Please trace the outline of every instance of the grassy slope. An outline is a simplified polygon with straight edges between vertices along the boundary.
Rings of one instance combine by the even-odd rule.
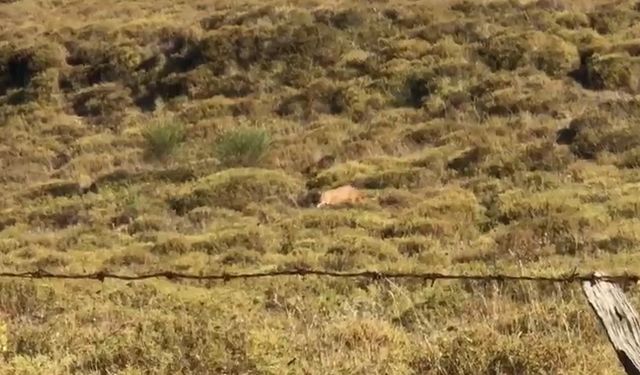
[[[638,268],[640,163],[639,92],[640,11],[633,1],[603,2],[542,1],[536,4],[420,1],[379,2],[371,10],[350,3],[198,1],[21,1],[0,3],[0,223],[1,269],[16,271],[39,267],[58,272],[108,270],[127,274],[166,269],[188,272],[251,271],[297,266],[336,270],[370,269],[552,273],[599,268],[614,272]],[[519,374],[618,374],[620,367],[578,289],[528,284],[435,283],[341,281],[311,277],[204,284],[158,280],[130,283],[1,280],[0,316],[9,326],[1,373],[32,374],[252,373]],[[226,132],[242,127],[265,129],[273,142],[262,159],[246,168],[223,165],[213,145]],[[185,140],[173,154],[159,162],[146,157],[145,128],[156,120],[184,124]],[[317,210],[306,196],[308,190],[328,188],[349,182],[364,188],[371,198],[364,206]]]

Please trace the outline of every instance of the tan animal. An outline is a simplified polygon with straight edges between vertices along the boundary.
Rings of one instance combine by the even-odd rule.
[[[317,207],[329,206],[333,206],[344,203],[359,203],[365,200],[366,196],[363,192],[350,185],[345,185],[340,187],[329,190],[322,193],[320,197],[320,201],[317,205]]]

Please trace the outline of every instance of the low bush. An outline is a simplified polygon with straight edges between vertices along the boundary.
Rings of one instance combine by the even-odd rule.
[[[217,141],[215,145],[215,154],[222,164],[228,167],[253,167],[257,166],[265,155],[269,148],[271,140],[269,135],[266,130],[262,129],[248,128],[242,128],[229,131],[223,134]]]
[[[526,66],[533,66],[551,76],[555,77],[562,76],[578,68],[580,64],[579,52],[576,46],[557,36],[539,31],[526,31],[524,32],[507,32],[499,34],[488,39],[487,43],[478,50],[479,54],[490,67],[495,70],[513,70]]]
[[[186,136],[183,124],[170,120],[166,120],[150,126],[144,131],[143,135],[145,142],[145,155],[147,158],[159,160],[164,160],[173,155],[178,148],[185,140]]]
[[[225,170],[206,177],[200,180],[187,192],[170,198],[168,203],[179,213],[185,213],[202,206],[213,206],[238,210],[242,210],[254,202],[264,203],[270,199],[274,199],[286,203],[295,204],[296,198],[302,191],[303,185],[301,181],[281,171],[255,168],[236,168]]]

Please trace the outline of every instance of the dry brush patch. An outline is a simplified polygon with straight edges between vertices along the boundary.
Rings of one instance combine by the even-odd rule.
[[[396,1],[367,8],[349,1],[285,3],[281,1],[113,2],[25,1],[0,3],[0,100],[0,248],[2,269],[19,270],[143,272],[162,269],[198,273],[309,267],[337,270],[509,271],[516,273],[587,271],[596,266],[620,270],[637,266],[640,146],[638,134],[638,5],[633,1]],[[618,363],[577,290],[519,284],[437,283],[432,287],[409,282],[322,280],[310,277],[224,283],[166,282],[104,283],[4,281],[0,302],[1,371],[11,373],[348,373],[449,374],[614,373]],[[321,192],[348,183],[367,193],[363,203],[316,210]]]

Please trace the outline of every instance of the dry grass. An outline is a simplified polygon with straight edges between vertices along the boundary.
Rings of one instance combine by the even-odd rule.
[[[38,267],[57,272],[109,271],[134,273],[165,269],[186,272],[254,271],[299,266],[336,270],[364,270],[560,273],[573,269],[619,272],[640,267],[640,184],[639,94],[640,10],[635,1],[467,1],[399,0],[366,6],[352,1],[117,1],[22,0],[0,2],[0,235],[1,268],[16,271]],[[180,374],[184,373],[239,374],[621,374],[615,356],[578,288],[541,285],[445,282],[431,286],[409,282],[326,280],[309,277],[207,284],[153,280],[144,282],[0,281],[0,371],[13,374]],[[319,210],[314,207],[320,191],[348,183],[366,191],[366,203]],[[628,293],[638,303],[637,290]]]

